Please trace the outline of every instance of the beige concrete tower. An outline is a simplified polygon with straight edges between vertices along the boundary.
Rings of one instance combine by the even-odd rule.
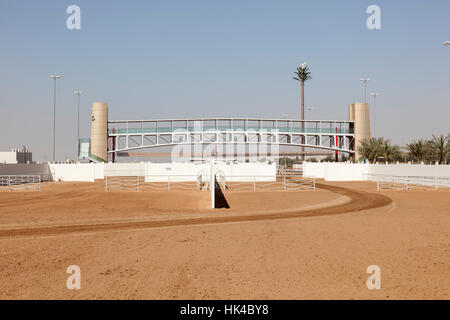
[[[107,154],[108,122],[108,104],[103,102],[94,102],[92,106],[91,134],[91,142],[90,151],[92,155],[100,161],[107,162],[108,157]]]
[[[370,139],[371,135],[370,130],[370,122],[369,105],[366,103],[357,103],[349,105],[349,121],[354,121],[355,149],[355,156],[357,161],[361,158],[361,154],[358,151],[358,149],[361,144],[362,140],[366,139]]]

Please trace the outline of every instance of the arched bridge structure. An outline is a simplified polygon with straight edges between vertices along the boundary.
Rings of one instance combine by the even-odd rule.
[[[354,155],[354,122],[350,121],[322,120],[303,120],[240,118],[195,118],[191,119],[143,120],[116,120],[108,121],[108,154],[114,158],[115,154],[157,147],[167,147],[181,145],[208,144],[222,145],[239,144],[257,144],[306,147],[346,153]]]

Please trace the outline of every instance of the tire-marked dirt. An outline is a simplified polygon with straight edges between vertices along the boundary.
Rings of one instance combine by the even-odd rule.
[[[98,224],[42,227],[10,229],[0,230],[0,237],[42,236],[67,234],[71,233],[125,230],[186,225],[195,225],[221,223],[240,222],[264,220],[286,219],[293,218],[330,215],[354,212],[370,209],[383,207],[392,203],[392,199],[384,195],[365,192],[347,188],[318,183],[315,186],[350,198],[351,200],[346,203],[328,207],[295,211],[266,214],[259,214],[235,216],[206,217],[202,218],[194,218],[151,221],[121,222]]]

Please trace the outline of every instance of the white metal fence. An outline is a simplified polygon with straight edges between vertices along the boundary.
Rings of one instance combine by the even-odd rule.
[[[136,191],[145,190],[163,191],[178,190],[210,190],[209,185],[209,176],[201,174],[196,176],[186,175],[162,175],[118,177],[120,176],[109,176],[105,177],[105,186],[107,191],[112,190]],[[296,176],[234,176],[228,179],[223,173],[219,172],[216,175],[216,180],[221,186],[224,191],[269,191],[267,190],[282,191],[315,190],[315,178],[304,178]]]
[[[288,168],[283,166],[279,166],[278,170],[278,174],[281,175],[303,175],[303,166],[301,165],[299,165],[293,168]]]
[[[0,189],[13,191],[34,190],[41,191],[41,177],[38,175],[0,175]]]
[[[269,177],[259,176],[233,176],[232,181],[226,181],[226,186],[225,190],[234,191],[288,191],[311,190],[315,190],[315,178],[305,178],[297,176],[284,175],[280,175],[273,179],[269,179]]]
[[[106,191],[113,190],[120,190],[139,191],[140,189],[139,184],[140,186],[140,177],[138,176],[134,176],[127,177],[121,176],[117,177],[113,176],[107,176],[106,178],[105,176]]]
[[[148,190],[158,191],[183,190],[205,190],[209,189],[208,181],[206,176],[202,175],[195,176],[191,175],[154,175],[150,176],[106,176],[105,178],[106,190],[129,190],[133,191]]]
[[[400,190],[423,189],[432,189],[436,190],[440,188],[450,188],[450,177],[442,177],[420,176],[400,176],[386,175],[370,174],[366,174],[367,181],[368,180],[377,182],[377,190],[384,190],[388,189],[393,190]]]

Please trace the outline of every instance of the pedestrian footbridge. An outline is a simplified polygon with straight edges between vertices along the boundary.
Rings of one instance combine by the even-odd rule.
[[[182,145],[205,144],[225,145],[236,144],[269,144],[316,148],[354,154],[354,122],[350,121],[320,120],[258,119],[254,118],[194,118],[192,119],[145,120],[122,120],[108,121],[108,153],[112,154],[120,152],[157,147]]]

